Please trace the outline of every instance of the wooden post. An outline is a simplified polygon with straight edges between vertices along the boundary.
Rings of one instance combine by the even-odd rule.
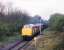
[[[37,50],[37,39],[38,38],[34,37],[35,45],[36,50]]]

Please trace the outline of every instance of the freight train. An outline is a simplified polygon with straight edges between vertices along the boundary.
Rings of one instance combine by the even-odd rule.
[[[23,38],[23,40],[31,40],[33,37],[38,35],[39,33],[40,35],[40,31],[45,29],[46,27],[47,29],[47,25],[38,23],[36,24],[25,24],[20,31],[20,33]]]

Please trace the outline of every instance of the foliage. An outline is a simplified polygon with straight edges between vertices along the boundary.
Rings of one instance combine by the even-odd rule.
[[[13,11],[13,8],[10,9],[12,9],[11,12],[8,6],[8,12],[3,12],[7,10],[5,9],[6,7],[6,6],[0,3],[0,39],[1,39],[5,38],[3,37],[6,36],[4,37],[9,36],[7,37],[12,36],[17,34],[17,31],[18,33],[20,28],[21,30],[22,25],[23,25],[27,23],[28,23],[29,19],[30,19],[30,17],[27,13],[23,12],[18,9],[19,10],[15,9]]]
[[[43,35],[43,41],[41,42],[45,42],[41,44],[45,47],[39,48],[38,46],[38,49],[45,50],[64,50],[64,32],[61,31],[63,31],[64,23],[64,15],[60,14],[55,14],[51,15],[51,17],[48,24],[49,24],[49,27],[48,28],[44,30]],[[39,41],[38,43],[40,43]]]
[[[47,32],[42,32],[44,33],[42,37],[42,35],[37,39],[36,44],[36,49],[39,50],[64,50],[64,32],[51,31],[45,31]],[[34,43],[33,45],[35,45]]]
[[[60,14],[54,14],[52,15],[51,16],[51,17],[49,21],[49,24],[50,30],[62,31],[62,29],[64,26],[64,15]]]
[[[64,50],[64,32],[62,32],[64,29],[63,30],[64,24],[64,15],[60,14],[55,14],[51,15],[51,17],[48,24],[49,24],[49,27],[43,31],[43,35],[41,40],[40,38],[37,42],[38,42],[37,45],[37,50]],[[38,46],[40,43],[42,44],[39,46]],[[40,47],[42,45],[44,47]],[[41,41],[42,41],[43,42],[41,42]]]

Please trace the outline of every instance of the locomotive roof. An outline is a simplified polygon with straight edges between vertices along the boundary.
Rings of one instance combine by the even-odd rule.
[[[43,24],[38,23],[36,24],[25,24],[24,27],[31,27],[43,25]]]

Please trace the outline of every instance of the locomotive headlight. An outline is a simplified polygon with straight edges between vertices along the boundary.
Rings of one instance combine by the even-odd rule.
[[[30,28],[23,28],[22,31],[22,36],[32,36],[32,29]]]

